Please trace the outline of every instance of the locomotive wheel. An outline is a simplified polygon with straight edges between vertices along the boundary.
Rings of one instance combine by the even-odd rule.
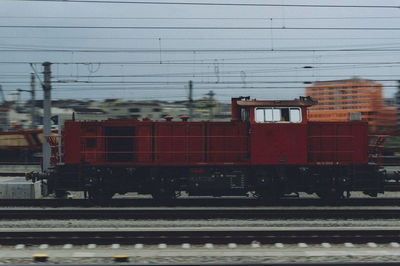
[[[261,191],[258,193],[260,197],[261,200],[265,203],[269,204],[277,202],[280,199],[281,195],[278,189],[274,187],[273,188],[269,188]]]
[[[155,201],[162,202],[167,202],[172,201],[176,198],[176,194],[174,190],[166,188],[161,187],[154,191],[152,192],[152,196]]]
[[[55,197],[58,198],[62,199],[63,198],[67,198],[70,193],[66,192],[68,191],[62,190],[56,190],[55,193]]]
[[[102,189],[93,189],[88,191],[89,199],[96,200],[111,200],[115,193],[111,191],[107,191]]]
[[[317,192],[317,194],[322,200],[329,201],[336,201],[344,198],[344,191],[340,189],[333,188],[323,191]]]

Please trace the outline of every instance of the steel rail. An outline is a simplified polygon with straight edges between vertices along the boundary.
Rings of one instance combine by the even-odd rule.
[[[376,262],[357,261],[355,262],[277,262],[243,263],[234,263],[230,262],[222,263],[176,263],[164,263],[160,264],[148,263],[126,263],[120,264],[126,266],[229,266],[291,266],[332,266],[336,265],[343,266],[398,266],[400,262],[386,262],[388,261]],[[49,266],[81,266],[86,264],[69,264],[61,263],[53,264],[48,262],[44,265]],[[92,264],[90,265],[103,266],[110,266],[110,264]],[[18,264],[18,266],[32,266],[32,264]],[[17,264],[4,264],[4,266],[14,266]]]
[[[272,203],[265,202],[254,198],[238,197],[215,198],[211,197],[204,197],[200,198],[180,198],[170,202],[162,202],[156,201],[150,198],[120,198],[103,201],[98,201],[83,199],[54,199],[50,198],[46,199],[0,199],[0,207],[158,207],[162,206],[173,207],[264,207],[268,206],[281,207],[303,207],[308,206],[327,207],[364,206],[375,207],[380,206],[385,207],[394,206],[400,206],[400,198],[353,198],[331,202],[324,201],[318,198],[284,198]]]
[[[353,198],[331,202],[324,201],[318,198],[283,198],[276,202],[272,203],[268,203],[254,198],[240,197],[223,197],[219,198],[205,197],[179,198],[173,201],[167,202],[162,202],[156,201],[151,198],[135,198],[134,196],[129,198],[115,198],[111,200],[103,201],[98,201],[83,199],[63,199],[59,198],[35,199],[0,199],[0,207],[157,207],[161,206],[176,207],[262,207],[269,206],[280,207],[297,206],[301,207],[306,206],[331,207],[350,206],[368,206],[372,207],[381,206],[400,206],[400,198]]]
[[[250,263],[233,263],[229,262],[225,263],[170,263],[155,264],[151,263],[146,264],[136,263],[124,263],[121,265],[128,266],[229,266],[290,266],[332,266],[336,265],[343,266],[398,266],[400,262],[389,262],[385,261],[381,262],[374,262],[359,261],[355,262],[295,262],[286,262]],[[68,264],[60,263],[54,264],[50,263],[46,263],[45,266],[81,266],[85,264]],[[91,264],[98,266],[110,266],[110,264]],[[18,264],[18,266],[32,266],[32,264]],[[15,266],[15,264],[5,264],[2,266]]]
[[[74,219],[80,220],[91,219],[113,220],[128,219],[166,219],[171,220],[194,219],[234,219],[238,220],[261,219],[266,219],[270,220],[277,219],[295,220],[306,219],[372,219],[400,219],[400,207],[336,207],[332,208],[320,207],[250,207],[243,208],[239,207],[211,207],[207,208],[203,207],[156,207],[150,208],[146,208],[0,208],[0,220],[28,220],[33,219],[46,220],[53,219],[57,220]]]
[[[211,243],[216,244],[226,244],[230,243],[245,244],[249,244],[256,241],[262,244],[273,244],[277,242],[291,244],[301,243],[316,244],[327,242],[335,244],[349,242],[360,244],[370,242],[379,243],[400,242],[400,228],[348,228],[344,227],[332,228],[273,228],[249,228],[237,227],[229,228],[201,227],[179,228],[173,227],[169,228],[164,227],[160,228],[147,228],[119,229],[113,228],[81,229],[61,228],[47,229],[35,228],[27,230],[23,230],[9,229],[11,230],[0,229],[0,245],[14,245],[22,243],[26,245],[34,245],[46,243],[53,245],[59,245],[67,243],[79,245],[94,244],[104,245],[115,243],[131,245],[137,243],[152,245],[163,243],[170,245],[176,245],[184,243],[199,244]]]

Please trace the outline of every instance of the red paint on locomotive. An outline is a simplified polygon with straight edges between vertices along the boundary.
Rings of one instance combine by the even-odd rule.
[[[313,104],[312,100],[307,98],[291,101],[251,101],[247,98],[232,98],[232,122],[204,122],[172,121],[171,116],[165,121],[157,121],[132,119],[97,121],[66,121],[63,135],[64,155],[64,163],[56,168],[58,173],[67,173],[55,177],[65,180],[74,173],[81,176],[81,180],[89,179],[80,185],[81,189],[99,189],[103,190],[138,191],[142,193],[160,193],[169,189],[170,196],[175,191],[185,190],[194,195],[199,194],[221,195],[243,193],[253,190],[265,197],[270,194],[280,194],[303,191],[331,195],[332,187],[320,187],[335,185],[334,189],[340,192],[353,190],[352,184],[357,184],[356,188],[372,195],[382,191],[381,177],[375,171],[366,179],[362,176],[378,168],[368,165],[368,128],[366,122],[309,122],[307,118],[307,108]]]

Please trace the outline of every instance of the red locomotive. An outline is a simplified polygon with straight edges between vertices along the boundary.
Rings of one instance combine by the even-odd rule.
[[[172,121],[172,117],[165,117],[166,121],[139,120],[135,119],[96,121],[66,121],[62,137],[62,149],[55,146],[54,139],[52,152],[54,171],[47,177],[49,188],[54,191],[87,191],[91,198],[110,198],[116,193],[137,192],[141,194],[150,194],[157,199],[173,199],[179,193],[184,191],[190,195],[210,195],[214,196],[254,194],[269,200],[276,199],[285,194],[302,192],[317,193],[321,198],[338,199],[343,197],[345,192],[360,191],[372,196],[383,191],[384,178],[380,172],[378,165],[369,163],[368,146],[368,127],[366,122],[357,121],[347,122],[311,122],[307,120],[307,108],[313,104],[312,99],[303,97],[298,100],[288,101],[261,101],[251,100],[247,97],[232,98],[232,120],[228,122],[189,122],[187,117],[181,117],[182,121]],[[60,160],[59,150],[64,151]]]

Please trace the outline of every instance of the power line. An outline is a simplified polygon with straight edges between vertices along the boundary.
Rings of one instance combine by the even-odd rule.
[[[88,75],[80,75],[72,76],[73,77],[97,79],[102,78],[127,78],[132,77],[130,78],[143,77],[185,77],[208,78],[215,78],[216,76],[211,74],[195,73],[167,73],[165,74],[147,74],[125,75],[94,75],[96,76]],[[313,76],[310,74],[308,75],[246,75],[246,78],[301,78]],[[239,73],[241,72],[237,71],[236,73],[219,75],[219,77],[224,78],[240,78]],[[393,77],[397,75],[391,74],[374,74],[372,75],[362,75],[363,78],[368,77]],[[318,75],[317,78],[332,78],[349,77],[349,75]],[[51,78],[71,78],[72,75],[56,75]],[[24,77],[27,75],[16,75],[12,77]],[[0,75],[1,76],[10,76],[8,75]]]
[[[258,7],[291,7],[314,8],[387,8],[391,9],[396,8],[400,7],[396,5],[335,5],[305,4],[288,4],[254,3],[231,3],[209,2],[178,2],[170,1],[166,2],[158,1],[111,1],[103,0],[105,1],[93,0],[15,0],[13,1],[34,2],[52,2],[71,3],[112,4],[130,4],[153,5],[177,5],[200,6],[235,6]]]
[[[186,85],[188,81],[100,81],[76,80],[77,81],[65,82],[60,82],[54,81],[53,84],[66,84],[64,83],[73,84],[112,84],[117,85],[122,84],[151,85]],[[246,81],[246,84],[311,84],[316,81],[305,80],[297,81],[292,80],[284,81],[283,80],[279,81],[270,81],[263,80],[265,81]],[[219,85],[219,84],[232,85],[238,84],[243,86],[243,81],[196,81],[196,84]],[[373,81],[382,82],[397,82],[399,79],[376,79]],[[5,81],[1,83],[8,84],[31,84],[28,82]]]
[[[1,45],[0,43],[0,47],[4,49],[90,49],[91,48],[83,47],[79,47],[73,46],[65,47],[67,46],[60,47],[59,45],[55,48],[53,46],[33,45],[28,46],[24,45],[17,44],[13,44]],[[356,49],[366,48],[371,49],[384,48],[386,49],[399,47],[400,43],[390,43],[384,42],[386,43],[378,43],[360,44],[348,45],[344,46],[345,48],[349,49],[358,48]],[[327,46],[323,45],[318,48],[319,49],[330,49],[334,48],[337,49],[341,48],[342,45],[331,45]],[[107,48],[101,47],[97,47],[94,49],[102,49],[106,50],[111,48],[105,47]],[[295,49],[295,48],[299,49],[303,47],[290,47],[291,49]],[[125,48],[121,47],[117,49],[131,49],[129,48]]]
[[[146,85],[151,85],[151,87],[143,87],[147,84],[138,86],[134,84],[132,85],[112,85],[112,87],[108,84],[99,84],[94,86],[90,84],[76,84],[72,85],[68,84],[55,84],[54,88],[58,91],[63,91],[65,90],[70,91],[71,89],[96,90],[100,89],[101,90],[111,91],[115,89],[121,89],[144,90],[179,90],[179,89],[186,90],[182,87],[176,87],[176,85],[172,85],[173,87],[165,87],[167,86],[159,87],[154,87],[154,85],[148,84]],[[203,90],[210,89],[223,90],[236,89],[289,89],[303,89],[307,86],[311,86],[313,84],[302,84],[302,86],[256,86],[248,85],[244,88],[242,84],[238,83],[237,85],[240,85],[240,87],[231,86],[227,87],[215,86],[217,84],[213,84],[211,87],[210,84],[203,84],[196,82],[199,87],[198,88]],[[384,86],[384,88],[398,88],[398,85],[387,85],[389,86]],[[5,91],[16,91],[16,89],[2,89]],[[322,82],[318,80],[314,82]],[[218,84],[221,85],[227,85],[225,84]]]
[[[108,87],[92,86],[88,87],[78,86],[80,87],[73,86],[66,88],[67,87],[59,88],[57,85],[55,88],[57,91],[75,89],[91,91],[94,90],[98,90],[111,91],[115,89],[134,90],[142,90],[151,91],[175,89],[184,89],[180,87],[173,88],[165,87],[158,87],[154,88],[154,87],[149,88],[137,87],[122,87],[110,88],[108,84]],[[264,87],[266,86],[259,87],[255,87],[249,86],[245,88],[248,89],[279,89],[305,89],[303,88],[298,86],[286,87],[288,86],[282,87]],[[242,89],[243,91],[243,87],[221,87],[223,88],[216,87],[212,86],[214,87],[202,87],[198,89],[215,89],[219,90],[238,89]],[[17,91],[14,89],[2,89],[5,91]]]
[[[306,65],[310,66],[317,65],[348,65],[352,66],[363,65],[395,65],[400,64],[400,61],[386,62],[373,61],[361,62],[308,62],[294,62],[296,61],[288,62],[230,62],[218,61],[217,65]],[[207,62],[170,62],[166,61],[161,63],[158,61],[139,61],[135,62],[125,61],[119,61],[109,62],[105,61],[91,62],[68,62],[52,62],[53,65],[204,65],[217,64],[213,61]],[[0,61],[0,64],[42,64],[41,61],[34,62],[30,61]],[[232,59],[235,60],[241,60],[239,59]]]
[[[279,60],[278,62],[285,62],[281,60],[308,59],[309,59],[309,55],[298,55],[282,56],[278,56],[274,53],[273,58],[271,56],[263,57],[258,56],[256,57],[230,57],[228,58],[224,57],[220,57],[204,58],[196,60],[190,59],[184,59],[166,60],[161,62],[161,64],[159,60],[155,61],[119,61],[97,62],[56,62],[54,63],[69,64],[75,64],[75,63],[88,65],[93,64],[124,64],[124,63],[128,64],[132,63],[135,64],[139,63],[148,62],[151,64],[160,64],[160,65],[170,63],[191,63],[196,62],[205,63],[210,62],[214,64],[222,64],[225,62],[237,61],[246,60],[265,60],[269,61],[274,60],[274,61]],[[334,57],[336,58],[346,56],[346,60],[350,57],[358,57],[367,55],[372,56],[377,56],[388,55],[393,56],[393,54],[388,52],[369,52],[371,53],[353,54],[344,53],[342,54],[339,53],[335,54],[323,54],[324,58]],[[42,61],[35,62],[29,61],[23,62],[25,61],[3,61],[3,63],[7,63],[11,64],[15,63],[20,64],[28,64],[32,63],[37,64],[42,64]],[[323,62],[315,61],[307,61],[298,62],[292,61],[288,63],[315,64],[323,64]]]
[[[383,17],[368,16],[358,17],[283,17],[285,18],[279,17],[122,17],[100,16],[86,17],[80,16],[43,16],[39,17],[33,16],[0,16],[0,19],[38,19],[74,19],[72,20],[78,19],[97,20],[101,19],[120,20],[236,20],[234,21],[241,20],[279,20],[343,20],[341,19],[350,20],[362,20],[366,19],[368,20],[375,19],[379,20],[396,19],[400,19],[400,17],[391,16]]]
[[[347,64],[341,65],[333,64],[329,64],[325,66],[321,64],[317,66],[304,65],[300,66],[295,66],[295,64],[287,68],[276,68],[258,69],[254,70],[250,69],[246,69],[246,73],[262,73],[264,77],[269,77],[263,74],[266,73],[279,72],[308,71],[311,69],[316,70],[320,70],[347,69],[351,68],[358,67],[358,69],[364,68],[372,68],[376,69],[379,68],[392,67],[397,66],[392,64],[358,64],[360,65],[352,64]],[[168,72],[167,74],[163,73],[151,74],[124,75],[84,75],[76,74],[64,75],[64,76],[69,78],[76,77],[80,78],[85,77],[89,78],[122,77],[173,77],[171,76],[180,77],[195,77],[199,78],[208,77],[215,77],[215,73],[211,71],[201,72],[196,71],[194,72],[178,73],[174,73]],[[241,73],[237,70],[231,70],[229,71],[223,71],[218,74],[222,77],[235,77]],[[302,77],[298,74],[292,77]],[[387,75],[381,75],[384,76],[394,76],[389,74]],[[62,75],[57,75],[53,77],[58,77],[62,76]],[[254,75],[248,76],[246,77],[253,77]],[[278,76],[274,75],[273,78]],[[378,77],[379,75],[373,75]],[[339,74],[334,76],[340,76]]]
[[[246,73],[282,72],[297,71],[309,71],[309,69],[318,70],[348,69],[351,68],[358,67],[358,69],[364,68],[377,68],[396,67],[397,64],[359,64],[350,63],[341,65],[337,63],[327,64],[322,63],[311,66],[314,64],[302,64],[299,66],[295,66],[299,64],[297,63],[284,64],[291,67],[279,68],[267,68],[261,69],[257,68],[256,70],[246,69]],[[195,72],[178,73],[174,73],[168,72],[168,74],[139,74],[135,76],[158,76],[162,75],[166,76],[179,75],[187,77],[205,77],[205,75],[215,76],[215,73],[211,71],[206,72],[202,72],[194,71]],[[239,71],[235,70],[228,71],[223,71],[219,74],[230,77],[238,75]],[[84,75],[80,75],[79,73],[75,75],[64,75],[67,77],[87,77]],[[99,76],[98,75],[94,75],[90,74],[87,78]],[[95,64],[88,64],[88,66],[95,65]],[[301,77],[297,73],[296,77]],[[272,63],[267,65],[275,65]],[[236,64],[241,66],[244,64]],[[100,67],[102,64],[97,64]],[[391,74],[386,76],[392,76]],[[127,77],[129,75],[124,75]],[[121,63],[117,64],[120,65]],[[279,65],[279,63],[276,64]]]
[[[347,48],[339,49],[258,49],[253,49],[162,49],[161,52],[164,53],[213,53],[217,52],[221,53],[232,52],[242,53],[243,52],[249,53],[266,52],[372,52],[396,52],[400,51],[400,48],[353,48],[345,49]],[[36,48],[28,49],[23,48],[19,49],[6,49],[2,48],[0,52],[65,52],[72,53],[70,52],[93,53],[160,53],[160,49],[146,49],[142,48],[136,49],[34,49]]]
[[[62,88],[58,85],[54,87],[55,91],[53,92],[66,92],[77,93],[72,90],[77,89],[75,90],[94,91],[92,90],[99,91],[128,90],[152,91],[173,90],[181,90],[179,89],[185,90],[181,87],[152,87],[148,88],[127,86],[123,87],[119,87],[113,86],[111,89],[108,84],[107,87],[97,86],[99,85],[86,87],[84,86],[74,86],[62,87]],[[244,88],[243,86],[237,87],[239,86],[220,87],[212,86],[202,86],[202,84],[197,84],[199,90],[208,90],[212,89],[217,91],[224,90],[265,90],[263,89],[272,90],[276,90],[280,89],[289,90],[304,90],[306,85],[299,87],[301,86],[247,86]],[[393,85],[394,86],[384,86],[385,89],[397,89],[397,86]],[[4,91],[11,92],[17,91],[14,89],[4,89]],[[181,92],[186,93],[186,90]]]
[[[110,85],[106,84],[102,85],[101,84],[93,86],[94,85],[84,85],[86,84],[73,85],[73,86],[65,84],[57,84],[57,88],[67,89],[68,88],[75,88],[98,89],[96,88],[105,89],[110,89]],[[301,87],[297,86],[253,86],[246,84],[245,89],[265,89],[263,88],[270,89],[304,89],[304,86]],[[160,90],[165,89],[182,89],[182,87],[155,87],[145,88],[142,84],[139,88],[132,85],[119,85],[123,87],[115,87],[123,89],[126,88],[149,90],[148,89]],[[244,89],[242,83],[240,87],[233,87],[231,86],[227,87],[223,87],[209,86],[209,84],[204,85],[196,82],[200,89]],[[384,88],[398,88],[398,85],[385,85]],[[322,82],[318,80],[314,82]],[[302,84],[305,85],[312,85],[310,84]],[[117,84],[112,86],[118,86]],[[172,85],[175,86],[177,85]]]
[[[396,31],[400,30],[400,27],[288,27],[284,26],[276,27],[266,27],[244,26],[75,26],[69,25],[65,26],[61,25],[0,25],[0,28],[15,28],[56,29],[108,29],[131,30],[338,30],[361,31],[365,30],[372,31]]]
[[[19,36],[1,35],[0,38],[1,39],[56,39],[54,40],[61,39],[94,40],[131,40],[159,40],[159,37],[109,37],[85,37],[67,36],[63,37],[43,36]],[[375,40],[378,38],[376,36],[370,37],[344,37],[346,36],[338,37],[326,37],[320,36],[322,37],[274,37],[273,40]],[[242,37],[165,37],[161,40],[241,40],[246,41],[251,40],[269,40],[272,38],[250,37],[246,37],[245,39]],[[379,40],[400,40],[400,37],[379,37]]]

